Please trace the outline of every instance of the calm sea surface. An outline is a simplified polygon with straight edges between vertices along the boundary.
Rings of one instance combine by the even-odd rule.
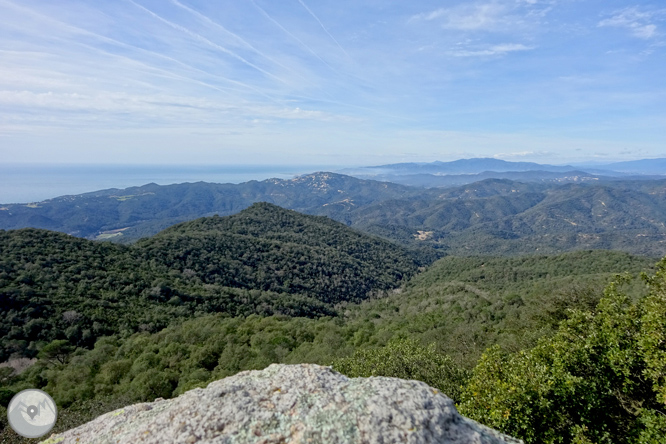
[[[0,203],[23,203],[36,202],[64,195],[78,194],[112,188],[124,188],[152,183],[163,185],[188,182],[236,183],[273,178],[289,179],[297,175],[320,171],[332,171],[340,167],[312,166],[231,165],[219,166],[145,166],[95,165],[6,165],[0,165]]]

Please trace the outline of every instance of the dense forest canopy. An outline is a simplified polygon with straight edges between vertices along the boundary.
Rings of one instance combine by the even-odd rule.
[[[97,338],[112,334],[160,330],[173,321],[209,313],[223,313],[233,316],[255,313],[263,315],[282,314],[311,317],[335,314],[334,304],[344,301],[359,301],[400,286],[422,265],[418,255],[392,243],[356,232],[339,223],[322,217],[306,216],[268,204],[256,204],[235,216],[206,218],[178,225],[152,238],[131,246],[95,242],[44,230],[28,229],[0,232],[0,296],[2,303],[0,307],[0,360],[22,356],[34,357],[42,345],[56,339],[66,339],[76,346],[92,346]]]

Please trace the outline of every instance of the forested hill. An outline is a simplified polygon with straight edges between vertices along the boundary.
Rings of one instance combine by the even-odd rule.
[[[257,204],[235,216],[205,218],[182,224],[132,246],[95,242],[45,230],[27,229],[0,232],[0,338],[0,363],[12,355],[34,355],[43,344],[56,339],[66,339],[75,345],[90,346],[100,336],[140,330],[155,331],[176,320],[219,311],[234,316],[256,313],[264,315],[279,314],[314,317],[334,314],[333,304],[346,300],[363,300],[375,292],[382,292],[398,286],[417,271],[419,263],[410,252],[397,245],[356,232],[342,224],[320,217],[308,216],[267,204]]]
[[[258,203],[235,215],[226,217],[213,216],[179,224],[137,244],[137,248],[145,257],[185,273],[194,273],[204,282],[244,288],[307,294],[327,303],[364,299],[371,291],[384,291],[397,286],[404,280],[414,274],[420,264],[415,254],[404,248],[384,240],[363,234],[325,217],[308,216],[267,203]]]
[[[396,199],[368,205],[350,214],[352,226],[371,232],[407,242],[415,240],[413,230],[418,230],[423,243],[443,250],[452,255],[480,255],[554,254],[566,251],[585,249],[609,249],[662,258],[666,253],[666,182],[662,180],[595,184],[572,184],[546,187],[494,179],[451,189],[440,190],[438,195],[425,194],[421,197]]]

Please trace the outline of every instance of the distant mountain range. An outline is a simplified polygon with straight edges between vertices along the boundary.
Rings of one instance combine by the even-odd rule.
[[[563,183],[593,181],[605,181],[630,178],[640,180],[659,178],[666,174],[666,159],[648,159],[626,162],[592,165],[552,165],[527,162],[513,162],[492,158],[472,158],[448,162],[414,163],[403,163],[345,169],[339,172],[359,178],[391,182],[406,185],[430,188],[462,185],[489,178],[504,179],[529,182]]]
[[[121,190],[113,189],[73,196],[66,196],[37,203],[0,205],[0,229],[44,228],[91,239],[127,242],[150,236],[174,224],[204,216],[235,214],[257,202],[266,202],[311,215],[327,216],[354,228],[422,250],[420,254],[439,256],[443,254],[464,255],[476,254],[505,255],[532,253],[553,253],[581,249],[614,249],[656,257],[666,255],[666,177],[659,180],[598,179],[574,183],[513,181],[506,179],[489,179],[457,187],[424,189],[330,173],[315,173],[292,179],[274,179],[235,184],[191,183],[163,186],[153,184]]]
[[[270,179],[261,182],[253,181],[240,184],[187,183],[163,186],[152,184],[124,189],[111,189],[71,196],[65,196],[29,204],[0,204],[0,229],[15,229],[29,227],[61,231],[75,236],[93,239],[136,239],[154,234],[174,224],[204,216],[235,214],[257,202],[267,202],[304,213],[327,216],[345,222],[344,214],[354,208],[389,199],[393,199],[418,194],[420,190],[389,183],[361,180],[348,176],[330,173],[315,173],[288,180]]]
[[[563,172],[575,170],[573,166],[562,166],[546,165],[528,162],[513,162],[492,158],[470,158],[447,162],[436,161],[429,163],[401,163],[359,168],[362,171],[373,171],[396,174],[471,174],[489,171],[501,172],[518,171],[531,171],[538,170],[556,172]],[[347,170],[349,173],[353,170]]]
[[[588,165],[582,164],[578,167],[588,171],[592,169],[602,169],[600,170],[619,172],[629,174],[652,175],[666,175],[666,158],[656,158],[654,159],[644,159],[596,165]]]

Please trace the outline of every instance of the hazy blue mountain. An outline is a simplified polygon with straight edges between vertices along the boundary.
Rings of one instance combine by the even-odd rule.
[[[491,158],[471,158],[447,162],[436,161],[429,163],[401,163],[342,170],[343,173],[353,175],[368,174],[366,175],[379,174],[406,175],[407,174],[477,174],[490,171],[499,172],[510,172],[531,171],[535,170],[553,172],[565,172],[577,170],[571,166],[560,166],[541,164],[529,162],[514,162]]]
[[[450,162],[412,163],[403,163],[345,169],[340,172],[364,179],[370,179],[426,188],[459,186],[485,179],[506,179],[526,182],[575,183],[590,181],[606,182],[617,180],[645,180],[662,178],[666,171],[666,159],[648,159],[608,164],[582,164],[574,166],[566,165],[551,165],[528,162],[514,162],[491,158],[470,158]]]
[[[662,175],[666,175],[666,158],[657,158],[655,159],[644,159],[612,163],[601,165],[597,166],[602,169],[632,174]]]
[[[506,172],[486,171],[474,174],[383,174],[371,175],[359,174],[354,177],[370,179],[395,183],[410,186],[429,188],[437,187],[441,188],[465,185],[487,179],[506,179],[514,181],[541,183],[570,183],[613,180],[613,177],[601,176],[582,171],[553,172],[540,170],[532,170],[530,171],[512,171]]]
[[[174,224],[204,216],[235,214],[256,202],[264,201],[311,215],[322,215],[367,232],[393,240],[432,256],[444,254],[518,254],[538,251],[552,253],[586,248],[613,249],[657,257],[666,254],[666,210],[666,180],[590,180],[570,183],[513,181],[505,179],[489,179],[457,187],[441,188],[417,188],[329,173],[316,173],[289,180],[273,179],[236,185],[200,183],[159,186],[154,184],[122,190],[107,190],[75,196],[67,196],[27,205],[0,205],[0,230],[27,227],[46,228],[92,239],[108,239],[124,242],[152,235]]]
[[[352,226],[408,243],[428,245],[456,255],[482,254],[501,255],[539,252],[550,253],[582,249],[614,249],[657,257],[666,255],[666,181],[619,181],[606,184],[570,184],[558,186],[536,185],[493,179],[455,188],[440,190],[436,189],[424,190],[424,197],[394,199],[373,204],[357,209],[349,214]]]

